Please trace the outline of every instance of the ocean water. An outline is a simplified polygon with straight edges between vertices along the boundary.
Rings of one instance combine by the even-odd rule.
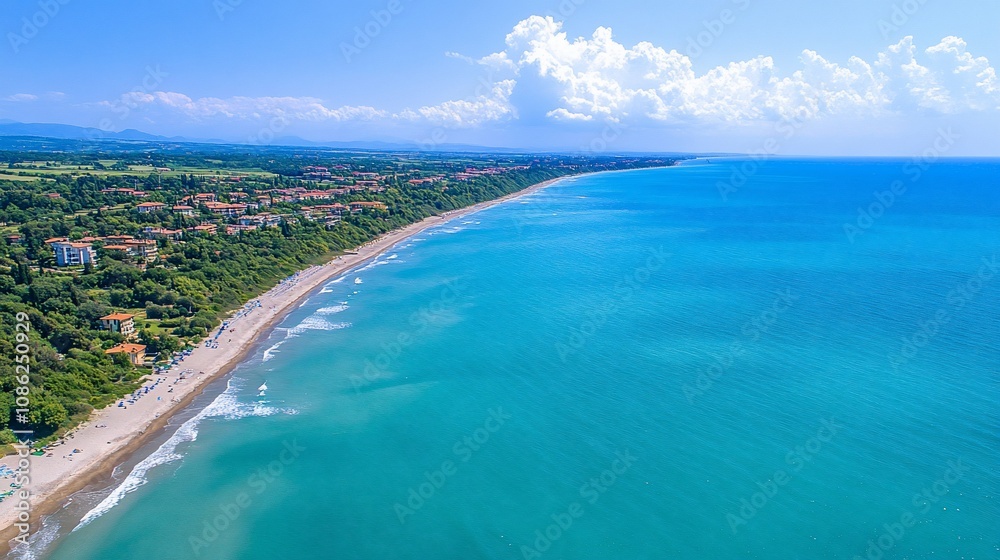
[[[1000,551],[1000,161],[959,159],[922,168],[906,160],[775,160],[762,163],[712,158],[665,169],[603,174],[566,180],[539,193],[449,223],[396,246],[373,263],[323,287],[288,317],[235,373],[219,399],[188,421],[71,532],[58,537],[44,556],[54,559],[463,559],[467,558],[678,559],[998,559]],[[260,399],[254,389],[265,380],[270,390]]]

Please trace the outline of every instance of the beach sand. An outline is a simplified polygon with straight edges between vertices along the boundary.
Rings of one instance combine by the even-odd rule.
[[[164,379],[135,403],[124,408],[113,405],[97,412],[65,438],[66,443],[51,450],[51,456],[34,456],[30,458],[29,483],[23,488],[30,492],[30,521],[33,533],[40,525],[41,517],[59,510],[70,495],[89,485],[109,481],[113,469],[162,430],[170,417],[186,407],[211,381],[227,374],[251,351],[255,342],[268,334],[278,322],[304,298],[330,280],[374,258],[410,236],[448,221],[540,190],[563,178],[543,182],[504,197],[433,217],[389,233],[323,265],[309,268],[284,281],[256,299],[261,305],[241,308],[228,318],[229,327],[217,340],[218,348],[207,348],[204,340],[181,363],[166,374],[148,376],[145,386],[152,386],[157,379]],[[18,536],[16,494],[0,504],[0,537],[5,547],[15,543],[8,541]],[[7,456],[0,463],[16,470],[18,456]],[[4,492],[13,478],[0,478]],[[179,380],[181,371],[192,370],[185,380]],[[217,329],[210,334],[209,340],[215,336]]]

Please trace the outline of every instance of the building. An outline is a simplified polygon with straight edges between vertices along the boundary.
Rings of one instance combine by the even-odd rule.
[[[230,204],[218,202],[209,202],[204,204],[212,213],[219,215],[230,217],[234,217],[246,214],[247,208],[245,204]]]
[[[150,239],[169,239],[175,241],[181,240],[183,237],[183,230],[174,230],[163,228],[156,228],[148,226],[143,228],[143,236]]]
[[[385,203],[376,201],[359,201],[359,202],[350,202],[350,210],[352,213],[361,211],[365,209],[381,210],[384,211],[388,209]]]
[[[173,213],[182,215],[187,216],[194,216],[194,208],[190,206],[184,205],[176,205],[172,207]]]
[[[74,266],[83,265],[88,263],[93,264],[97,263],[96,253],[93,247],[90,243],[73,242],[65,241],[57,241],[50,244],[54,251],[57,266]]]
[[[188,230],[196,233],[200,233],[208,235],[216,235],[218,228],[218,226],[214,224],[202,224],[188,229]]]
[[[347,207],[339,203],[323,205],[318,205],[314,207],[317,210],[323,211],[329,214],[338,216],[343,214]]]
[[[135,334],[134,316],[130,314],[120,313],[114,313],[100,318],[101,328],[113,332],[120,333],[128,339],[134,338]]]
[[[156,241],[151,239],[133,239],[123,242],[129,249],[129,253],[135,256],[140,257],[148,261],[155,260],[158,254],[158,249]]]
[[[111,194],[125,195],[130,196],[136,198],[144,198],[149,195],[145,191],[141,191],[129,188],[108,188],[100,190],[102,193]]]
[[[313,190],[304,192],[299,195],[300,200],[323,200],[331,198],[334,195],[329,191],[322,191]]]
[[[157,202],[147,202],[136,205],[136,207],[139,213],[149,213],[161,211],[166,207],[166,204]]]
[[[229,235],[236,235],[243,232],[247,232],[257,230],[259,226],[257,225],[247,225],[236,224],[232,225],[226,225],[226,233]]]
[[[258,215],[240,217],[238,220],[238,225],[256,225],[261,227],[278,226],[282,220],[282,216],[268,212],[257,214]]]
[[[146,345],[130,343],[121,343],[105,351],[105,354],[118,354],[123,353],[128,355],[132,364],[136,366],[144,366]]]

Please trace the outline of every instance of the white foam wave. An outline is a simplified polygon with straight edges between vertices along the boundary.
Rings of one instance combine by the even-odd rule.
[[[351,327],[350,323],[343,322],[339,323],[333,323],[317,315],[313,315],[304,319],[300,324],[288,330],[288,336],[293,337],[309,330],[325,330],[323,331],[337,330]]]
[[[59,535],[60,524],[47,517],[43,522],[42,527],[29,536],[26,544],[19,544],[11,549],[9,558],[20,560],[34,560],[42,558],[47,550]]]
[[[334,285],[342,282],[348,277],[345,275],[331,281],[324,285],[320,292],[321,293],[332,293],[332,289]]]
[[[282,344],[284,344],[285,340],[281,340],[263,352],[262,362],[266,362],[274,358],[277,353],[279,353],[278,347],[279,349]]]
[[[205,419],[214,417],[232,420],[256,416],[264,417],[279,414],[296,414],[295,409],[264,406],[260,403],[239,401],[237,394],[243,383],[232,377],[227,384],[227,389],[203,410],[180,426],[175,433],[154,452],[136,465],[122,483],[118,486],[103,500],[88,512],[73,531],[80,529],[114,508],[124,497],[147,483],[147,473],[153,468],[179,460],[183,457],[176,449],[183,443],[196,441],[200,423]]]
[[[307,298],[299,305],[299,309],[300,308],[304,306],[309,302],[311,298]]]
[[[389,260],[381,260],[377,259],[370,262],[364,266],[356,270],[356,272],[361,272],[373,269],[373,268],[389,264]]]
[[[461,225],[456,225],[452,222],[451,222],[432,228],[427,231],[427,236],[436,236],[441,234],[452,235],[463,231],[467,229],[467,226]]]
[[[399,255],[395,253],[390,255],[387,258],[387,260],[393,260],[398,259]]]
[[[317,314],[324,315],[329,315],[339,313],[345,311],[348,307],[345,301],[339,305],[321,308],[316,311]]]

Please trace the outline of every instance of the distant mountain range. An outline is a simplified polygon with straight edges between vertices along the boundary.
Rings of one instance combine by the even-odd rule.
[[[254,147],[258,145],[215,139],[198,139],[183,137],[168,137],[146,133],[135,129],[129,129],[118,132],[107,132],[100,129],[53,123],[23,123],[0,118],[0,137],[6,140],[3,144],[24,147],[25,143],[14,139],[45,139],[88,142],[173,144],[204,144],[240,147]],[[464,144],[439,144],[430,149],[426,146],[414,142],[398,141],[339,141],[315,142],[292,136],[278,138],[263,147],[277,147],[328,148],[340,150],[379,151],[416,151],[450,153],[570,153],[564,150],[546,150],[493,147]],[[657,152],[660,156],[689,156],[695,154]],[[713,153],[704,155],[721,156]],[[29,141],[34,145],[38,141]]]
[[[84,140],[95,140],[104,139],[150,141],[172,141],[168,138],[149,134],[136,130],[131,129],[118,132],[106,132],[96,128],[88,128],[70,125],[41,123],[21,123],[3,119],[0,123],[0,136],[32,136],[61,139]]]
[[[61,124],[39,123],[24,123],[8,120],[0,120],[0,137],[36,137],[66,140],[76,140],[99,141],[104,140],[123,141],[241,145],[240,143],[216,139],[199,139],[183,137],[167,137],[147,133],[134,129],[130,129],[119,132],[107,132],[100,129]],[[419,151],[428,151],[416,143],[375,141],[315,142],[292,136],[277,138],[268,144],[275,146],[326,147],[343,149]],[[453,152],[458,151],[481,152],[524,152],[528,150],[504,148],[491,148],[480,146],[457,144],[441,144],[432,151]]]

